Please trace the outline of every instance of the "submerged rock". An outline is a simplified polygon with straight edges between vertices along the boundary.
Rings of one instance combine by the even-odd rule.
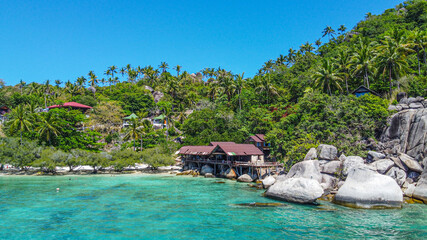
[[[247,174],[245,174],[241,175],[238,179],[237,177],[237,181],[242,182],[252,182],[253,180],[251,176]]]
[[[403,195],[401,189],[391,177],[382,175],[364,167],[355,167],[350,170],[347,178],[343,186],[338,191],[335,197],[334,201],[339,204],[355,207],[367,208],[384,207],[401,207],[403,200]]]
[[[257,207],[279,207],[286,206],[286,204],[282,203],[264,203],[254,202],[252,203],[248,203],[234,204],[238,206]]]
[[[300,203],[314,203],[317,198],[321,197],[324,192],[319,182],[313,179],[309,179],[300,177],[291,178],[277,182],[269,188],[265,194],[268,197],[274,198],[286,201]]]
[[[337,159],[337,149],[335,146],[323,144],[320,144],[317,149],[318,154],[319,152],[318,158],[322,160],[333,160]]]
[[[203,176],[205,176],[205,178],[214,178],[215,176],[211,173],[207,173]]]

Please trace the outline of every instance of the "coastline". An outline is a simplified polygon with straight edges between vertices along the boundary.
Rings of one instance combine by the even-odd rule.
[[[85,168],[71,171],[67,170],[61,170],[53,172],[45,172],[39,169],[18,170],[14,169],[4,170],[0,171],[0,177],[3,176],[79,176],[102,175],[120,175],[143,174],[174,174],[178,173],[182,168],[178,166],[165,166],[154,169],[150,167],[138,168],[129,168],[122,171],[116,171],[113,169],[99,169],[94,172],[93,169],[89,169]]]

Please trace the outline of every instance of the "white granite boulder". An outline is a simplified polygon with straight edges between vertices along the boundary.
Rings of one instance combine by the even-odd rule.
[[[292,178],[301,177],[309,179],[313,179],[321,183],[322,177],[320,173],[319,161],[317,160],[306,160],[308,161],[304,161],[294,164],[291,168],[286,176],[286,178]]]
[[[363,166],[354,167],[349,170],[347,179],[343,185],[338,191],[335,197],[334,201],[339,204],[355,207],[367,208],[380,207],[401,207],[403,200],[403,195],[402,191],[395,181],[389,176],[382,175]]]
[[[263,187],[266,188],[267,188],[273,185],[276,181],[276,180],[273,176],[270,176],[266,177],[266,178],[262,180]]]
[[[329,161],[328,163],[324,164],[321,168],[321,173],[334,174],[338,174],[342,169],[341,170],[342,166],[343,163],[340,161]]]
[[[252,182],[253,180],[251,176],[247,174],[245,174],[241,175],[241,176],[237,178],[237,181],[242,182]]]
[[[300,203],[314,203],[324,192],[319,182],[313,179],[309,179],[301,177],[296,177],[283,180],[284,181],[279,181],[272,185],[266,192],[266,196],[269,197],[286,201]]]
[[[335,146],[323,144],[320,144],[317,148],[318,158],[322,160],[333,160],[337,159],[337,149]]]
[[[392,160],[388,159],[380,159],[368,165],[370,167],[371,167],[378,172],[382,174],[385,174],[390,168],[394,166],[394,162]]]
[[[421,177],[416,186],[412,195],[413,197],[421,200],[425,203],[427,204],[427,171],[424,171]]]

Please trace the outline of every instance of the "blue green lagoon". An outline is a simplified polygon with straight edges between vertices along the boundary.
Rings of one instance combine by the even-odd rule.
[[[276,201],[262,197],[263,191],[255,189],[243,183],[220,179],[210,179],[168,175],[137,175],[56,176],[52,177],[20,176],[0,176],[0,239],[183,239],[327,239],[331,238],[338,239],[364,238],[377,239],[427,239],[427,205],[417,204],[405,204],[403,209],[372,210],[352,209],[320,200],[318,205],[301,205],[288,203],[284,206],[276,207],[260,207],[242,206],[238,204],[256,202],[271,203]]]

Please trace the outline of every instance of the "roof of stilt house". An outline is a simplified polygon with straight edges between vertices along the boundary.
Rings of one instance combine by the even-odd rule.
[[[222,145],[226,145],[237,144],[234,142],[210,142],[210,146],[216,146],[221,144]]]
[[[68,102],[63,104],[53,105],[48,107],[49,109],[58,108],[65,108],[69,107],[73,108],[88,109],[93,109],[91,108],[93,107],[89,106],[75,102]]]
[[[213,153],[217,148],[221,149],[226,154],[230,156],[238,156],[261,155],[265,154],[258,148],[252,144],[237,144],[233,142],[211,142],[209,146],[183,146],[178,152],[178,154],[189,155],[209,155]]]
[[[251,144],[243,144],[225,145],[221,145],[221,144],[217,146],[220,147],[227,155],[232,156],[238,156],[257,155],[264,155],[264,153],[258,148],[255,145]]]
[[[213,151],[215,148],[215,146],[183,146],[178,152],[179,154],[192,155],[210,155]]]

